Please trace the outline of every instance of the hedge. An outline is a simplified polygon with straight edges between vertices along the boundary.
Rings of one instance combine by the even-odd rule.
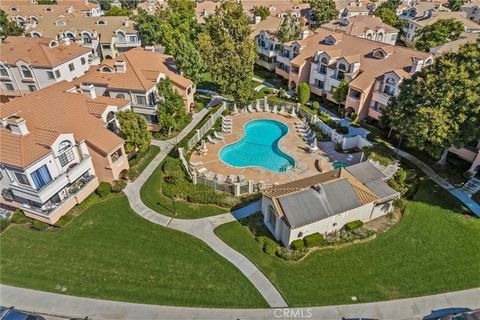
[[[319,233],[314,233],[312,234],[307,236],[303,239],[305,246],[310,248],[313,247],[321,246],[324,242],[324,236]]]
[[[8,219],[0,218],[0,232],[2,232],[9,226],[10,222],[10,220]]]
[[[60,218],[54,225],[56,227],[63,227],[73,220],[74,216],[69,212]]]
[[[11,218],[11,222],[17,224],[24,224],[32,221],[34,220],[30,218],[25,216],[23,212],[20,210],[16,210],[13,214]]]
[[[47,223],[39,221],[33,221],[32,224],[32,228],[37,230],[40,231],[46,230],[49,226]]]
[[[344,226],[347,231],[351,231],[362,227],[363,226],[363,222],[359,220],[355,220],[348,223]]]
[[[296,239],[298,240],[294,240],[291,244],[291,247],[295,250],[299,250],[304,248],[305,246],[303,239]]]
[[[105,182],[101,182],[97,188],[96,191],[99,196],[103,198],[107,196],[111,193],[112,189],[112,187],[110,183],[103,181]]]

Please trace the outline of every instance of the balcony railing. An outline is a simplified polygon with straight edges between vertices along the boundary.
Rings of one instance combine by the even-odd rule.
[[[118,47],[137,47],[141,46],[141,42],[140,40],[134,41],[121,40],[117,40],[115,43],[115,46]]]

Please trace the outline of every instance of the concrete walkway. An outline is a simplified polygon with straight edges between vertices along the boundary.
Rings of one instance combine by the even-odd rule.
[[[459,308],[475,309],[480,308],[480,288],[429,296],[381,302],[307,308],[275,309],[220,309],[173,307],[131,303],[85,298],[45,292],[8,286],[0,284],[0,298],[4,306],[15,306],[19,309],[49,315],[76,318],[82,318],[89,316],[94,319],[190,319],[219,319],[223,320],[232,319],[309,319],[336,320],[344,318],[359,318],[396,320],[413,319],[421,319],[431,314],[440,314],[442,309]]]
[[[287,307],[286,302],[278,291],[264,274],[251,262],[244,256],[227,245],[215,235],[214,229],[221,224],[236,220],[231,213],[198,219],[178,219],[162,215],[147,207],[142,201],[140,195],[140,189],[149,177],[158,166],[173,149],[178,142],[182,139],[198,124],[208,111],[205,109],[194,115],[191,123],[174,139],[165,141],[153,141],[154,144],[160,146],[161,151],[151,162],[134,182],[128,184],[124,191],[133,210],[139,215],[153,223],[167,227],[190,234],[202,240],[220,255],[226,259],[239,269],[252,283],[271,307]]]
[[[410,161],[414,164],[436,183],[454,196],[459,200],[467,207],[478,217],[480,217],[480,205],[473,200],[465,193],[440,177],[437,173],[422,161],[410,154],[402,150],[394,148],[394,151],[400,156]]]

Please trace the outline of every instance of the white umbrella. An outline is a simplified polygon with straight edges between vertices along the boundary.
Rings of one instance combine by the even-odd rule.
[[[264,98],[264,107],[267,108],[268,108],[268,99],[266,95]]]
[[[237,110],[237,105],[235,101],[233,107],[233,112],[235,113],[239,112]]]
[[[295,107],[293,106],[292,105],[291,115],[292,117],[296,117]]]
[[[312,147],[315,148],[317,147],[317,138],[315,137],[312,144]]]

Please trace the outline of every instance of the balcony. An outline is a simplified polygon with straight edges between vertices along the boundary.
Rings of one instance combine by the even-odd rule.
[[[140,47],[141,45],[141,41],[137,40],[138,41],[130,41],[122,40],[118,40],[115,42],[115,46],[119,48],[134,47]]]
[[[101,61],[100,57],[96,56],[98,57],[92,57],[88,59],[89,63],[92,65],[96,65],[100,64]]]
[[[68,168],[66,172],[67,178],[69,183],[73,183],[75,181],[91,168],[93,168],[93,164],[90,156],[88,155],[84,155],[83,160],[78,163],[73,164]]]
[[[284,64],[290,66],[290,58],[288,58],[282,55],[283,54],[278,54],[277,57],[277,62],[283,63]]]
[[[383,109],[379,108],[375,108],[372,106],[369,107],[368,115],[374,119],[379,120],[383,113]]]
[[[258,46],[257,49],[258,49],[258,53],[263,55],[267,57],[272,57],[277,56],[277,51],[273,50],[270,50],[260,46]]]
[[[318,65],[314,64],[312,64],[311,69],[312,74],[314,78],[323,81],[325,81],[327,74],[325,73],[320,73],[318,67]]]
[[[346,107],[352,107],[358,114],[358,112],[360,109],[360,97],[357,97],[349,95],[350,96],[347,96],[345,104]]]
[[[276,67],[275,69],[275,73],[280,76],[286,79],[289,79],[289,72],[283,70],[283,69]]]
[[[389,100],[391,96],[385,93],[381,92],[377,90],[376,90],[373,92],[372,99],[384,105],[388,105]]]

